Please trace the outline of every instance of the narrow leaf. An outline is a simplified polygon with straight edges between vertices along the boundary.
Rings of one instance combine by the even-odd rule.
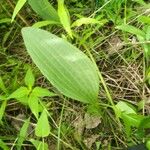
[[[20,131],[17,143],[17,150],[21,150],[22,145],[25,139],[26,139],[28,127],[29,127],[30,119],[27,119],[23,125]]]
[[[32,92],[33,95],[37,97],[41,97],[50,96],[48,97],[56,96],[56,94],[52,92],[51,92],[47,89],[46,89],[39,87],[35,87]]]
[[[49,122],[47,116],[47,114],[45,110],[44,109],[38,121],[36,128],[35,127],[35,132],[36,136],[41,137],[45,137],[49,135],[50,131],[50,127]]]
[[[37,140],[31,139],[30,138],[30,142],[34,145],[37,150],[48,150],[48,147],[47,143],[42,144],[44,143],[42,142]]]
[[[65,8],[64,0],[58,0],[58,13],[60,20],[60,21],[62,24],[64,28],[69,35],[71,38],[72,36],[72,34],[70,22],[70,18],[69,13],[66,7]]]
[[[150,26],[150,17],[148,16],[140,16],[138,20],[139,21],[142,23],[149,24]]]
[[[42,18],[45,20],[47,20],[59,22],[59,18],[57,12],[53,7],[48,1],[49,0],[28,0],[29,5],[30,5],[35,12]]]
[[[0,148],[2,148],[4,150],[9,150],[9,148],[0,138]]]
[[[129,25],[120,25],[122,26],[117,26],[116,28],[126,32],[128,32],[135,35],[142,37],[145,37],[145,33],[139,29],[133,26]]]
[[[30,90],[31,90],[34,84],[35,80],[34,76],[31,70],[31,68],[29,69],[28,70],[25,77],[25,83],[28,87]]]
[[[99,81],[95,65],[91,62],[91,61],[85,54],[75,47],[66,41],[46,31],[40,29],[36,29],[31,27],[27,27],[22,30],[22,32],[25,44],[28,51],[28,52],[37,66],[38,66],[41,71],[56,88],[65,95],[76,100],[78,100],[82,102],[89,103],[97,102],[98,95],[99,89]]]
[[[55,21],[42,21],[38,22],[32,25],[34,26],[31,27],[39,28],[50,25],[60,25],[60,23]]]
[[[27,0],[18,0],[17,4],[16,5],[13,13],[11,22],[13,22],[16,16],[22,7],[23,7]]]
[[[4,92],[6,93],[4,94],[7,94],[7,90],[1,77],[0,78],[0,89]]]
[[[72,24],[72,27],[77,26],[78,27],[84,24],[84,25],[91,24],[101,24],[102,25],[108,21],[105,20],[99,21],[93,18],[81,18],[77,20]]]
[[[21,87],[19,88],[10,95],[7,99],[13,99],[11,98],[17,99],[27,96],[29,93],[28,89],[25,87]]]
[[[0,24],[6,23],[10,23],[11,21],[11,19],[9,18],[2,18],[4,19],[0,19]]]
[[[2,121],[3,115],[4,115],[7,103],[6,99],[5,101],[2,102],[0,109],[0,124]]]
[[[142,0],[131,0],[134,1],[142,5],[146,5],[146,3]]]
[[[32,112],[35,116],[38,120],[39,111],[39,108],[38,97],[37,97],[32,94],[31,94],[28,100],[28,104]]]
[[[0,101],[6,100],[6,97],[2,95],[0,95]]]

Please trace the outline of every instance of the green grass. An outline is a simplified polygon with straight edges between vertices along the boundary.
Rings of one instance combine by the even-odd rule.
[[[37,6],[36,3],[27,2],[16,9],[17,0],[13,1],[9,0],[1,0],[0,5],[0,148],[5,150],[9,149],[13,150],[26,149],[35,149],[44,150],[51,149],[64,150],[68,149],[79,150],[106,150],[120,150],[133,145],[137,145],[143,142],[147,144],[147,148],[150,149],[149,143],[150,139],[149,128],[150,128],[149,117],[149,98],[150,76],[149,72],[150,40],[150,11],[149,9],[150,5],[148,1],[138,0],[131,1],[127,0],[119,0],[121,1],[111,0],[107,1],[101,0],[66,0],[63,5],[63,1],[59,0],[59,7],[56,1],[51,1],[49,6],[45,11],[41,13],[41,5]],[[95,77],[95,70],[92,66],[96,66],[99,78],[99,91],[94,93],[89,93],[92,85],[96,92],[97,83],[94,83],[84,71],[78,77],[78,82],[74,77],[66,76],[69,81],[64,77],[60,77],[66,82],[68,82],[69,87],[73,91],[64,92],[64,84],[53,84],[50,77],[48,78],[42,68],[37,65],[37,61],[31,59],[32,53],[26,50],[24,41],[21,32],[22,28],[33,25],[40,28],[49,32],[67,41],[66,45],[62,42],[59,46],[62,50],[57,57],[60,65],[54,67],[59,69],[63,64],[65,48],[68,42],[75,46],[82,52],[83,56],[88,56],[89,66],[92,62],[91,68]],[[58,70],[57,75],[65,70],[65,76],[83,66],[79,63],[72,68],[70,63],[67,68],[63,65],[63,70]],[[29,45],[32,45],[34,41],[38,36],[31,38],[35,33],[30,32],[26,38],[30,38]],[[49,55],[49,60],[55,56],[55,51],[56,44]],[[43,32],[42,39],[37,42],[37,47],[41,46],[41,51],[44,45],[39,45],[45,38]],[[56,65],[56,62],[51,62],[48,66]],[[71,55],[72,48],[67,52]],[[14,14],[12,24],[11,20],[13,12]],[[36,49],[37,54],[41,52]],[[44,50],[50,52],[49,48]],[[67,69],[70,68],[67,74]],[[59,10],[57,15],[57,8]],[[91,103],[91,96],[93,100]]]

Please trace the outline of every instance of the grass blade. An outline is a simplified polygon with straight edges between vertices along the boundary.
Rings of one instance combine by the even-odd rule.
[[[2,123],[2,119],[5,112],[6,104],[7,106],[7,101],[5,99],[2,103],[1,107],[0,108],[0,123]]]
[[[9,150],[8,146],[0,139],[0,148],[2,148],[4,150]]]
[[[27,135],[27,131],[29,126],[30,120],[31,119],[27,119],[23,125],[20,131],[19,136],[17,143],[17,150],[21,150],[21,147]]]
[[[72,37],[72,34],[70,22],[70,16],[68,11],[66,7],[65,8],[64,0],[58,0],[58,14],[61,22],[64,28],[70,37]]]
[[[122,26],[117,26],[116,28],[126,32],[128,32],[135,35],[142,37],[145,37],[145,33],[139,29],[133,26],[129,25],[120,25]]]
[[[11,22],[13,22],[17,14],[24,5],[25,4],[27,0],[18,0],[18,1],[15,8],[13,13]]]

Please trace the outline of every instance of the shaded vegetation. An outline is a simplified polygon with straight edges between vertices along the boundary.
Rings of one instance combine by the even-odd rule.
[[[150,4],[148,0],[107,0],[64,0],[51,1],[45,0],[10,0],[1,0],[0,3],[0,148],[6,150],[36,149],[41,150],[62,150],[70,149],[77,150],[93,150],[119,150],[126,149],[131,146],[145,143],[147,149],[150,149],[150,110],[149,102],[150,92],[150,33]]]

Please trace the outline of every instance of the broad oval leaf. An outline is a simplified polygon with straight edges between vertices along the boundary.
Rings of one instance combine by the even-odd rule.
[[[45,76],[60,92],[64,94],[64,95],[76,100],[87,103],[92,103],[97,101],[99,88],[99,81],[95,65],[91,62],[91,61],[85,54],[75,47],[66,41],[46,31],[39,29],[31,27],[25,27],[27,28],[23,28],[22,32],[25,44],[28,51],[33,60],[38,67]]]

